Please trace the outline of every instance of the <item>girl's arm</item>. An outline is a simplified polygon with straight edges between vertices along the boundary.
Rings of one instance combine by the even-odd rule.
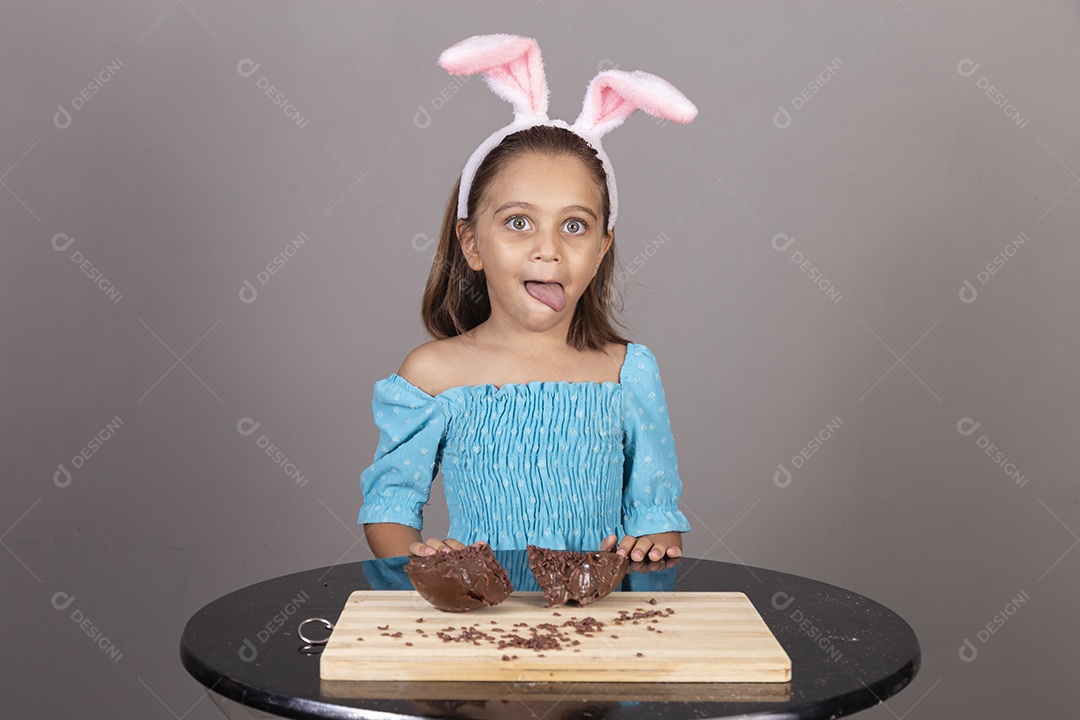
[[[425,556],[440,551],[460,550],[466,546],[455,539],[449,537],[444,541],[434,537],[428,538],[426,542],[422,540],[421,532],[407,525],[395,523],[369,523],[363,525],[366,538],[372,551],[376,558],[395,557],[409,555]],[[483,544],[482,540],[475,544]]]
[[[421,542],[421,533],[416,528],[396,523],[371,523],[363,525],[365,536],[372,552],[376,558],[380,558],[401,556],[410,554],[410,545]]]

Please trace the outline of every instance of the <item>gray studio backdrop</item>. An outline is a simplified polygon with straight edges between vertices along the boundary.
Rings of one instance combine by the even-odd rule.
[[[24,2],[0,8],[0,174],[4,502],[0,519],[4,646],[0,704],[4,717],[219,717],[177,658],[180,631],[194,611],[229,591],[281,574],[372,557],[356,524],[360,476],[376,449],[370,392],[424,337],[417,311],[445,198],[470,151],[512,113],[478,78],[454,80],[436,65],[438,52],[473,33],[512,32],[539,38],[551,86],[551,117],[575,119],[587,81],[602,67],[649,70],[673,81],[701,110],[692,125],[661,124],[640,112],[604,140],[620,181],[619,275],[631,337],[655,351],[666,388],[692,531],[685,538],[686,555],[795,572],[867,594],[905,616],[923,641],[923,667],[913,685],[866,718],[1070,716],[1076,660],[1080,510],[1070,453],[1078,433],[1076,230],[1080,222],[1080,146],[1075,68],[1080,67],[1080,9],[1070,2],[748,2],[679,4],[233,2]],[[447,530],[445,503],[438,479],[426,514],[431,535]]]

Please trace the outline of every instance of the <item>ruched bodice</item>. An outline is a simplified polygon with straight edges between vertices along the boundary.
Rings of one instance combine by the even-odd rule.
[[[646,346],[629,343],[619,382],[542,381],[453,387],[433,397],[396,374],[375,383],[372,410],[381,436],[373,463],[360,475],[364,501],[359,514],[359,523],[394,522],[422,529],[422,507],[427,503],[434,475],[441,465],[450,524],[448,536],[468,545],[482,539],[497,550],[524,549],[529,543],[555,549],[595,550],[606,535],[639,535],[671,531],[689,532],[689,523],[677,507],[681,488],[674,443],[656,360]]]

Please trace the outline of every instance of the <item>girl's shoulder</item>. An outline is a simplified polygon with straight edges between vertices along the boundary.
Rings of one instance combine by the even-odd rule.
[[[518,374],[496,362],[478,361],[475,348],[467,348],[459,336],[424,343],[410,352],[397,372],[399,376],[428,395],[435,397],[449,389],[461,386],[495,385],[500,386],[505,383],[523,384],[535,380],[550,380],[554,378]],[[555,361],[546,364],[545,375],[553,365],[558,373],[560,368],[570,375],[569,379],[576,382],[620,382],[626,363],[643,350],[648,353],[647,347],[630,342],[629,345],[621,343],[608,343],[604,350],[592,353],[587,358],[561,363]]]
[[[418,346],[407,355],[396,374],[432,397],[439,395],[453,384],[446,386],[447,379],[458,377],[460,368],[460,341],[455,337],[445,339],[433,340]]]

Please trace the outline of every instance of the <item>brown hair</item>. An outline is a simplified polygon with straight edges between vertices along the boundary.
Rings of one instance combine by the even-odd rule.
[[[457,202],[460,186],[460,175],[446,203],[437,250],[422,299],[421,316],[428,333],[437,340],[459,335],[474,328],[489,318],[491,311],[484,270],[474,271],[468,264],[462,251],[457,230]],[[554,156],[563,154],[578,158],[593,177],[601,193],[601,228],[606,229],[610,207],[604,168],[595,151],[580,137],[567,129],[554,126],[534,126],[509,135],[486,156],[476,172],[468,197],[468,222],[473,223],[481,198],[504,167],[518,157],[530,153]],[[595,276],[579,300],[570,324],[567,342],[578,350],[602,350],[608,342],[628,344],[613,326],[626,327],[613,317],[615,249],[614,236]]]

